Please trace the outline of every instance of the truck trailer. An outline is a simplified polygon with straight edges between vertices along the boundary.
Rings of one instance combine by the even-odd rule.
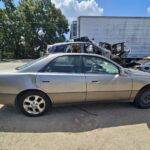
[[[93,40],[97,43],[104,42],[111,43],[112,45],[115,43],[120,43],[125,42],[128,47],[130,47],[131,50],[128,56],[131,59],[139,58],[143,58],[149,56],[150,56],[150,17],[122,17],[118,16],[114,17],[110,16],[81,16],[79,17],[78,17],[77,21],[73,21],[73,23],[71,27],[71,38],[77,38],[85,36],[89,37],[89,39]]]

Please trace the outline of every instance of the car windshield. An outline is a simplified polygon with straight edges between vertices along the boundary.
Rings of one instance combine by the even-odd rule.
[[[49,55],[45,55],[45,56],[39,58],[31,61],[28,63],[23,65],[16,68],[14,69],[18,70],[21,70],[26,68],[30,66],[43,59],[44,58],[45,58]]]

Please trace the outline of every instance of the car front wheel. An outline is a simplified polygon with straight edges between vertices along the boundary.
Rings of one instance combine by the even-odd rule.
[[[28,116],[32,116],[35,117],[40,116],[46,113],[50,107],[50,101],[44,93],[37,91],[30,91],[32,92],[27,92],[23,94],[19,97],[19,107],[22,112],[26,115]]]

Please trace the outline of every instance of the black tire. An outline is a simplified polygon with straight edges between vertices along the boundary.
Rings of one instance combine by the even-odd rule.
[[[145,88],[141,90],[137,95],[134,101],[134,104],[139,107],[145,109],[150,108],[150,88]]]
[[[39,91],[29,91],[27,92],[26,92],[20,95],[18,99],[18,104],[19,108],[23,114],[24,113],[27,116],[33,117],[37,117],[43,115],[50,109],[51,105],[50,99],[46,96],[47,95]],[[37,106],[40,106],[42,111],[38,111],[40,112],[36,111],[38,110],[36,106],[35,105],[35,104],[31,106],[31,103],[29,103],[29,108],[28,106],[26,100],[27,102],[27,100],[32,102],[33,101],[34,103],[35,99],[35,97],[40,97],[36,99],[37,102],[38,100],[40,105]],[[33,113],[32,114],[33,110],[36,110],[34,111],[38,113]],[[25,104],[28,108],[25,109]],[[40,103],[40,101],[42,101],[41,105]]]

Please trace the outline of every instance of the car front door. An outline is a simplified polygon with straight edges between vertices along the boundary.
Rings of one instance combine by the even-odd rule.
[[[82,72],[81,62],[81,58],[79,55],[75,56],[70,55],[66,56],[61,56],[56,58],[49,63],[43,72],[38,73],[36,79],[37,87],[47,93],[50,97],[54,104],[55,103],[66,103],[79,102],[83,102],[85,101],[86,93],[86,85],[85,76]]]
[[[95,56],[83,56],[84,69],[87,85],[87,95],[86,100],[88,101],[92,101],[111,100],[125,100],[129,99],[131,93],[132,87],[132,81],[130,77],[126,76],[121,76],[119,73],[119,68],[111,62],[103,58]]]

